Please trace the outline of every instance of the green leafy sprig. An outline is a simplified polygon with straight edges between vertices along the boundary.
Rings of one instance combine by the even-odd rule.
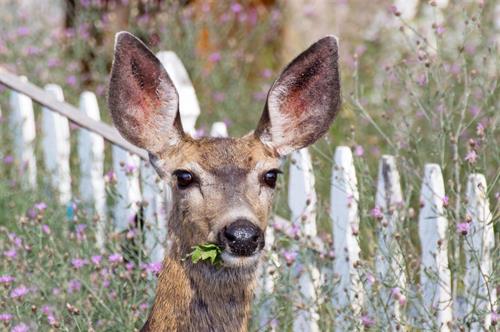
[[[213,265],[218,267],[222,265],[221,255],[222,251],[220,247],[215,244],[211,243],[199,245],[192,247],[193,251],[186,256],[191,257],[191,261],[196,264],[200,261],[207,261]]]

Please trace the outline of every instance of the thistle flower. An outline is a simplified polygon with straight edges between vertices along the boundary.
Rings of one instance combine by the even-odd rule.
[[[465,236],[466,235],[467,235],[470,229],[470,224],[466,222],[461,223],[457,224],[457,232]]]
[[[28,294],[30,290],[24,285],[22,285],[18,287],[13,289],[10,294],[10,297],[14,299],[17,298],[21,298]]]
[[[464,160],[470,163],[470,164],[474,164],[477,160],[478,157],[476,152],[474,151],[476,150],[470,150],[467,154]]]
[[[13,276],[7,275],[1,275],[0,278],[0,284],[6,284],[11,283],[15,281],[15,278]]]
[[[122,255],[118,253],[114,253],[109,256],[108,259],[110,263],[119,263],[123,261],[123,259]]]

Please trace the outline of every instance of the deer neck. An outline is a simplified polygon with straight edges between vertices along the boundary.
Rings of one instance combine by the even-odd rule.
[[[248,322],[255,281],[257,266],[241,268],[216,267],[206,262],[192,263],[186,256],[191,247],[183,245],[181,228],[176,226],[187,225],[186,220],[182,220],[182,213],[174,208],[169,220],[169,240],[170,246],[159,276],[154,303],[147,322],[142,331],[246,331]]]

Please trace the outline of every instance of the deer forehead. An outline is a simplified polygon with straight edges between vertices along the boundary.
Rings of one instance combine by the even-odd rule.
[[[159,156],[163,170],[167,172],[171,172],[177,169],[186,168],[196,172],[198,170],[220,177],[231,176],[242,176],[252,172],[268,169],[278,168],[280,164],[280,159],[262,143],[253,137],[246,136],[242,138],[212,138],[190,139],[183,141],[173,149],[166,152]]]

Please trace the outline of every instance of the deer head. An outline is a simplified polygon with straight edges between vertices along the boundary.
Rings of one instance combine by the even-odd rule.
[[[129,33],[123,32],[116,35],[115,53],[109,91],[109,106],[113,121],[122,136],[135,145],[148,151],[151,162],[162,179],[170,183],[173,189],[174,211],[169,223],[169,230],[173,242],[171,252],[174,257],[184,257],[194,245],[216,242],[223,250],[223,265],[228,268],[248,267],[255,264],[264,245],[264,236],[280,165],[280,159],[291,152],[305,147],[315,142],[327,131],[340,106],[340,82],[337,64],[338,52],[336,39],[332,36],[325,37],[314,44],[290,63],[271,87],[263,112],[255,131],[241,138],[208,138],[194,139],[183,132],[179,111],[179,96],[169,76],[155,55],[139,40]]]

